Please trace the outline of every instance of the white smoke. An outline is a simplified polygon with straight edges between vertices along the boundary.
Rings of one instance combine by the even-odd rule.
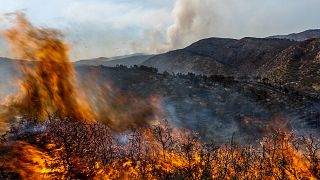
[[[214,12],[211,8],[213,4],[213,0],[176,0],[175,6],[173,10],[174,18],[174,24],[169,27],[167,31],[169,49],[180,48],[190,43],[203,38],[210,36],[212,33],[211,28],[214,23],[218,20]]]
[[[169,25],[165,32],[161,31],[161,29],[151,29],[145,31],[141,37],[138,44],[137,42],[131,42],[131,48],[135,51],[140,51],[148,53],[158,53],[175,49],[182,48],[200,39],[212,36],[215,32],[213,27],[220,22],[215,9],[213,5],[216,0],[175,0],[175,4],[172,12],[173,24]]]

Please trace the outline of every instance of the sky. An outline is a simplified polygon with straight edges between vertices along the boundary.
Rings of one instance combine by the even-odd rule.
[[[0,32],[11,25],[6,20],[4,14],[20,11],[24,12],[30,21],[37,26],[54,28],[59,30],[65,34],[67,43],[71,45],[71,56],[73,61],[83,59],[102,57],[108,57],[136,53],[154,54],[185,47],[198,40],[209,37],[227,37],[231,38],[254,37],[264,37],[277,34],[286,34],[311,29],[320,28],[320,0],[56,0],[52,1],[38,0],[0,0]],[[4,39],[0,36],[0,56],[11,57]]]

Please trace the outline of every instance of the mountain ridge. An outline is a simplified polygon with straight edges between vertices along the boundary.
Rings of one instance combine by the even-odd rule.
[[[267,38],[280,39],[285,39],[297,41],[303,41],[314,38],[320,38],[320,29],[310,29],[305,31],[297,33],[293,33],[286,35],[275,35],[267,37]]]
[[[199,73],[207,75],[216,74],[229,75],[231,74],[236,75],[249,72],[254,74],[254,70],[261,66],[263,63],[283,50],[296,43],[293,41],[276,39],[252,38],[247,37],[237,40],[238,39],[222,38],[209,38],[198,41],[183,49],[172,51],[154,56],[142,63],[144,65],[157,68],[161,71],[181,72],[182,73],[188,72]]]
[[[241,39],[223,38],[217,38],[213,37],[199,40],[184,48],[171,51],[157,55],[135,54],[110,58],[106,58],[102,57],[91,60],[84,60],[75,62],[74,66],[106,66],[113,67],[120,64],[127,66],[142,65],[156,68],[161,72],[188,73],[192,73],[206,75],[219,75],[239,77],[243,76],[258,77],[262,79],[268,79],[272,83],[281,83],[288,84],[298,81],[294,87],[298,89],[316,92],[320,92],[320,84],[315,81],[320,81],[317,75],[320,75],[317,69],[320,69],[320,64],[318,63],[320,47],[320,39],[310,39],[303,41],[294,41],[289,39],[267,38],[262,38],[246,37]],[[302,32],[293,34],[310,34],[310,32],[316,32],[319,30],[309,30]]]
[[[105,57],[101,57],[93,59],[80,60],[75,62],[74,64],[78,66],[81,65],[90,65],[97,66],[101,65],[111,67],[113,67],[117,65],[124,65],[129,66],[138,65],[140,64],[149,58],[153,56],[154,55],[149,55],[141,53],[135,53],[135,54],[120,56],[113,57],[109,58]]]

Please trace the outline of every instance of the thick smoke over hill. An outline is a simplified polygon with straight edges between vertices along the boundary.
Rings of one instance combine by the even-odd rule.
[[[168,38],[169,48],[171,49],[176,48],[180,48],[185,45],[200,38],[206,37],[210,35],[210,28],[214,21],[218,21],[216,17],[215,19],[215,15],[211,8],[214,3],[212,0],[177,0],[173,11],[174,17],[174,24],[169,27],[167,32]]]
[[[158,53],[175,49],[184,47],[200,39],[212,36],[215,32],[219,32],[219,30],[225,32],[225,27],[221,23],[221,17],[217,14],[221,13],[216,12],[216,8],[212,8],[216,4],[216,0],[176,0],[172,12],[173,23],[164,30],[162,29],[148,29],[142,34],[142,38],[138,41],[131,42],[130,47],[133,51],[149,53]],[[223,5],[229,2],[222,2]],[[216,31],[214,27],[217,27],[217,31]],[[220,2],[217,4],[221,4]]]

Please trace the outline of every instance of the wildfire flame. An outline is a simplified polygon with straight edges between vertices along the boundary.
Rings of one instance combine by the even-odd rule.
[[[59,32],[55,30],[35,27],[26,19],[24,14],[17,12],[16,17],[15,25],[11,28],[2,33],[9,43],[10,47],[16,58],[33,61],[30,64],[20,63],[17,65],[22,72],[24,80],[20,82],[22,93],[18,97],[16,96],[9,107],[14,107],[14,112],[20,114],[38,118],[43,120],[53,113],[56,113],[63,117],[73,117],[79,119],[88,121],[93,119],[93,114],[87,104],[79,96],[79,92],[77,91],[77,87],[74,70],[72,65],[69,61],[68,54],[69,47],[63,42],[63,35]]]
[[[17,179],[48,179],[51,172],[54,172],[49,168],[48,163],[50,162],[51,158],[45,153],[42,150],[24,142],[18,142],[11,143],[0,147],[1,155],[0,160],[3,164],[2,165],[2,173],[10,174]]]
[[[113,129],[118,131],[122,131],[129,128],[141,126],[148,120],[152,120],[154,115],[158,113],[157,106],[154,102],[155,96],[143,101],[139,101],[134,96],[130,96],[119,93],[115,93],[111,87],[107,85],[96,90],[95,93],[89,96],[87,90],[81,89],[76,80],[76,75],[72,64],[70,63],[68,55],[69,46],[64,43],[63,35],[56,30],[36,27],[31,24],[22,13],[17,13],[16,18],[15,25],[3,33],[9,44],[14,55],[19,59],[29,60],[29,63],[18,63],[17,66],[22,71],[23,79],[20,84],[21,93],[12,97],[8,101],[9,115],[35,117],[40,120],[46,120],[50,115],[55,114],[61,117],[71,117],[78,120],[91,121],[102,121]],[[98,87],[98,81],[97,84],[87,86],[88,90],[90,87]],[[83,94],[87,94],[85,99]]]

